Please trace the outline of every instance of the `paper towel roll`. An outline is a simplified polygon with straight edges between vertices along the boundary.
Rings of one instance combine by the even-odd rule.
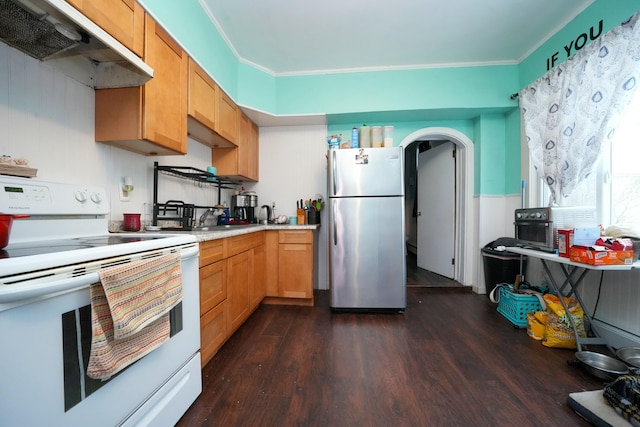
[[[368,126],[361,126],[359,132],[359,147],[362,148],[370,148],[371,146],[371,128]]]
[[[394,126],[384,126],[384,147],[392,147],[393,145]]]
[[[382,147],[383,141],[383,134],[382,127],[380,126],[373,126],[371,129],[371,146],[375,148],[377,148]]]

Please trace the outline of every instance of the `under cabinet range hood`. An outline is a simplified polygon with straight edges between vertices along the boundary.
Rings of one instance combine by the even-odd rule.
[[[73,7],[63,0],[0,0],[0,40],[30,56],[42,61],[50,61],[53,65],[66,71],[79,68],[90,70],[93,74],[86,83],[95,88],[110,88],[140,86],[153,77],[153,70],[136,55]]]

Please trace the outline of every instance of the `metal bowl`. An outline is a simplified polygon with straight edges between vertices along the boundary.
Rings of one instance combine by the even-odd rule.
[[[616,351],[616,356],[626,363],[636,368],[640,368],[640,347],[624,347],[620,348]]]
[[[627,365],[619,360],[603,354],[587,351],[580,351],[575,353],[576,358],[580,361],[583,367],[590,373],[596,377],[602,379],[609,381],[616,379],[619,375],[624,375],[629,373],[629,369]]]

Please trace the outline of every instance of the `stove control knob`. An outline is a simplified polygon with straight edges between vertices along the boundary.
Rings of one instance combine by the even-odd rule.
[[[86,203],[87,199],[85,192],[79,191],[75,193],[75,198],[78,202],[82,203]]]
[[[542,216],[541,212],[536,212],[535,214],[536,218],[541,218]]]
[[[91,201],[95,203],[96,204],[100,204],[102,201],[102,197],[100,193],[92,193],[91,197]]]

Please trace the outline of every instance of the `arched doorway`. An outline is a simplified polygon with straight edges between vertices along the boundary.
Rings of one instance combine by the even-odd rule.
[[[418,140],[450,140],[457,146],[459,166],[457,169],[456,190],[457,199],[456,203],[459,208],[456,214],[455,224],[456,230],[455,255],[456,263],[454,271],[454,279],[466,286],[472,286],[473,243],[471,245],[475,231],[473,227],[473,221],[474,163],[474,151],[473,142],[464,134],[454,129],[441,127],[431,127],[418,130],[405,137],[399,145],[405,148]]]

